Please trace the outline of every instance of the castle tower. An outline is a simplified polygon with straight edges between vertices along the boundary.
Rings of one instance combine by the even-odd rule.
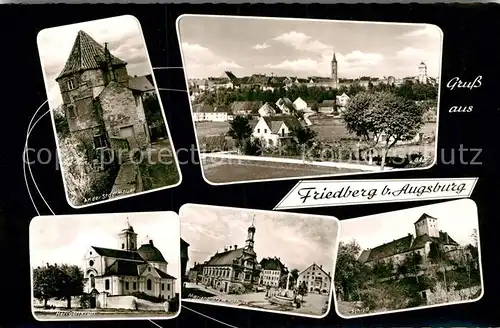
[[[331,63],[331,73],[332,87],[334,88],[338,88],[338,66],[335,53],[334,51],[333,56]]]
[[[254,238],[256,229],[254,225],[254,219],[253,217],[252,224],[248,229],[247,232],[247,236],[245,248],[247,250],[253,250],[254,246]]]
[[[435,218],[424,213],[414,224],[415,228],[416,237],[422,236],[423,235],[427,235],[430,237],[434,237],[439,238],[440,235],[437,222],[437,218]]]
[[[419,82],[424,84],[428,83],[427,68],[426,64],[423,61],[419,64],[418,69],[418,80]]]
[[[119,249],[127,251],[137,251],[137,235],[134,231],[133,227],[129,224],[128,217],[127,220],[127,227],[121,231],[118,235],[119,247]]]

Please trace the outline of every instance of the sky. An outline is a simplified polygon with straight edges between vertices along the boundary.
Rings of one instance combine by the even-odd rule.
[[[82,30],[103,46],[105,42],[108,42],[108,47],[112,55],[121,59],[128,63],[127,69],[130,76],[152,74],[151,67],[140,25],[134,16],[119,16],[111,18],[45,29],[39,32],[37,39],[38,48],[45,79],[50,108],[55,108],[62,103],[59,87],[55,79],[63,69],[71,51],[78,32]]]
[[[314,263],[321,264],[326,271],[333,272],[333,268],[338,231],[338,221],[331,217],[324,217],[277,212],[268,212],[245,209],[217,207],[188,204],[183,206],[180,211],[181,223],[181,237],[190,244],[188,269],[193,267],[195,262],[202,263],[210,259],[216,252],[223,252],[225,246],[231,246],[238,245],[238,248],[244,247],[248,228],[251,224],[254,216],[256,229],[254,247],[259,262],[266,257],[279,257],[282,263],[286,265],[289,270],[296,269],[302,271]]]
[[[470,236],[475,228],[479,232],[477,209],[475,203],[471,200],[463,200],[451,201],[425,206],[368,216],[347,220],[342,220],[341,225],[340,241],[348,243],[354,239],[358,242],[362,249],[373,248],[400,238],[404,237],[409,233],[415,234],[414,224],[420,217],[424,213],[437,218],[438,229],[448,233],[455,241],[462,245],[466,245],[472,242]]]
[[[338,78],[354,78],[362,76],[384,77],[391,76],[398,78],[418,75],[417,67],[422,60],[426,63],[429,76],[436,77],[440,76],[441,49],[442,38],[440,28],[431,25],[421,24],[376,24],[370,21],[365,23],[297,19],[225,17],[188,15],[180,18],[178,22],[178,30],[187,78],[220,77],[225,70],[230,70],[237,76],[246,76],[256,73],[263,73],[284,76],[330,76],[331,61],[335,50],[338,66]]]
[[[84,256],[90,246],[117,249],[121,248],[117,235],[121,230],[127,227],[127,218],[137,234],[137,242],[141,245],[151,240],[160,251],[168,263],[167,270],[170,275],[179,278],[180,266],[180,235],[179,216],[173,212],[143,212],[141,213],[93,214],[37,217],[30,223],[30,259],[32,267],[42,266],[47,263],[72,264],[82,267]],[[181,284],[176,284],[178,291]]]

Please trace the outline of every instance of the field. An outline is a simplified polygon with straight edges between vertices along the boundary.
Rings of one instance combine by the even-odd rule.
[[[348,133],[343,123],[340,119],[330,118],[311,118],[313,124],[311,128],[318,133],[318,141],[329,142],[342,138],[349,137],[354,137]],[[196,122],[196,130],[198,138],[206,136],[216,136],[227,133],[230,126],[228,122]],[[436,130],[436,123],[427,123],[422,127],[422,132],[427,136],[434,134]]]
[[[339,168],[318,166],[303,164],[293,164],[273,162],[253,161],[239,161],[236,163],[230,163],[227,161],[220,160],[219,163],[213,163],[213,160],[203,160],[203,167],[205,176],[207,180],[213,183],[224,183],[240,181],[246,181],[272,179],[287,178],[310,176],[332,175],[341,174],[361,172],[360,170],[354,170]]]

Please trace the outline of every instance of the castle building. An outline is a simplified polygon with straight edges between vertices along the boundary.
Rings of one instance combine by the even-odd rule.
[[[160,250],[155,247],[151,239],[138,247],[137,240],[137,235],[131,225],[127,223],[127,227],[120,232],[117,237],[118,249],[113,249],[94,246],[89,247],[84,256],[84,262],[83,269],[85,281],[84,288],[85,293],[91,294],[95,297],[100,294],[104,294],[108,296],[120,296],[132,294],[138,292],[142,292],[148,295],[168,300],[175,297],[175,286],[176,278],[167,273],[168,265]]]
[[[261,268],[259,284],[265,286],[275,287],[279,287],[281,279],[284,275],[286,277],[288,273],[286,266],[280,261],[280,258],[275,257],[273,258],[265,258],[261,260],[260,264]]]
[[[128,76],[127,63],[111,54],[105,42],[104,47],[83,31],[79,31],[77,35],[70,54],[63,69],[56,79],[59,86],[63,102],[62,106],[68,123],[70,133],[97,148],[112,147],[117,144],[123,145],[124,139],[129,148],[147,148],[150,144],[150,136],[143,104],[143,95],[154,93],[154,87],[146,76]]]
[[[427,261],[429,253],[431,249],[431,244],[434,243],[439,247],[450,257],[455,258],[459,258],[463,255],[462,251],[462,247],[445,232],[438,229],[438,219],[424,213],[420,217],[414,224],[415,235],[410,233],[406,236],[371,249],[363,250],[358,259],[361,262],[370,265],[378,263],[391,263],[395,265],[402,263],[409,255],[416,254],[420,255],[423,261]]]
[[[257,261],[257,255],[254,250],[254,238],[256,230],[253,222],[247,231],[247,237],[244,247],[240,248],[237,245],[226,247],[222,253],[217,252],[207,261],[202,266],[201,284],[217,290],[223,293],[228,293],[232,290],[245,290],[245,285],[252,285],[258,283],[261,269]]]
[[[307,288],[308,293],[326,294],[330,293],[331,283],[332,278],[329,271],[328,273],[323,270],[322,265],[314,263],[303,271],[299,273],[296,285],[297,289],[304,281]]]

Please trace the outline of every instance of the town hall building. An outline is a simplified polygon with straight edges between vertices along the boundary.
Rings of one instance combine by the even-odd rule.
[[[127,62],[110,54],[107,43],[103,46],[83,31],[79,31],[77,35],[70,54],[63,69],[56,79],[59,86],[63,102],[62,107],[68,123],[70,133],[79,139],[94,146],[94,148],[116,148],[113,146],[120,145],[123,149],[123,142],[127,143],[129,149],[137,148],[142,149],[147,148],[151,142],[150,135],[143,104],[144,97],[155,93],[154,86],[146,76],[129,76],[127,69]]]
[[[97,295],[104,293],[108,296],[118,296],[129,295],[139,292],[161,299],[169,300],[175,297],[176,292],[175,286],[176,278],[168,274],[168,263],[160,251],[154,245],[153,240],[149,240],[141,245],[137,244],[137,235],[131,225],[127,223],[127,227],[117,235],[118,248],[113,249],[94,246],[90,246],[84,256],[83,270],[85,280],[84,293],[94,295],[94,302]]]
[[[223,293],[228,293],[232,290],[236,290],[245,291],[245,285],[251,285],[258,284],[261,270],[259,263],[257,261],[257,255],[254,249],[254,237],[256,230],[253,222],[247,231],[247,237],[244,248],[237,245],[226,247],[222,253],[217,252],[207,261],[202,266],[201,284],[217,290]]]

